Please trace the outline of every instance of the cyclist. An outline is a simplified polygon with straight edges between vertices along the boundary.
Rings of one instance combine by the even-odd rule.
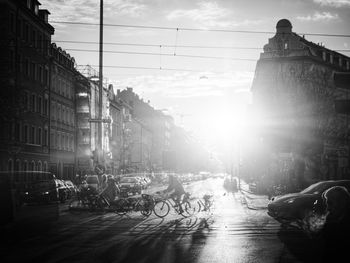
[[[109,176],[107,180],[107,186],[102,190],[101,195],[103,197],[107,200],[109,204],[114,201],[117,196],[120,192],[120,190],[115,181],[112,177]]]
[[[174,200],[175,204],[179,207],[181,213],[182,212],[183,212],[180,204],[182,199],[182,197],[185,193],[185,191],[182,185],[176,176],[172,175],[169,175],[169,184],[166,190],[164,190],[164,193],[168,193],[170,197]]]

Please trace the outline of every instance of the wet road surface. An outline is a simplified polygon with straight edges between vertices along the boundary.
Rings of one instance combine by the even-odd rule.
[[[136,212],[121,216],[111,213],[104,214],[87,212],[73,213],[69,211],[63,211],[58,221],[46,232],[29,236],[18,231],[5,241],[1,248],[1,262],[171,262],[318,262],[321,245],[310,241],[299,231],[290,229],[286,230],[281,229],[280,224],[266,214],[266,196],[256,196],[243,191],[232,193],[224,191],[222,179],[209,179],[185,185],[185,189],[197,197],[201,197],[205,194],[214,194],[214,207],[208,212],[197,213],[192,217],[184,218],[172,211],[163,219],[158,218],[153,214],[147,218]],[[147,191],[152,192],[159,188]]]

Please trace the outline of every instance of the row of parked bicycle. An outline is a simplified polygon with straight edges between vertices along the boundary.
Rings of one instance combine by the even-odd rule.
[[[72,211],[93,211],[114,212],[120,215],[123,215],[129,212],[140,212],[143,216],[148,216],[152,214],[152,212],[158,217],[162,218],[168,215],[172,207],[175,212],[184,217],[192,216],[194,213],[204,211],[210,211],[213,204],[212,195],[207,194],[200,198],[191,198],[189,193],[185,194],[181,202],[176,202],[168,195],[163,192],[157,192],[153,195],[145,194],[141,194],[141,196],[123,197],[118,198],[110,202],[100,194],[95,193],[97,192],[87,190],[86,192],[81,192],[70,202],[69,209]]]

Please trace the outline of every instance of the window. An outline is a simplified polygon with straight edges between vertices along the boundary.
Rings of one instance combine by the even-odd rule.
[[[48,127],[45,127],[44,130],[43,144],[44,146],[48,146]]]
[[[65,123],[66,121],[65,117],[66,115],[65,116],[66,112],[64,107],[62,107],[62,122]]]
[[[58,107],[58,120],[62,120],[63,116],[62,118],[62,109],[60,104]]]
[[[36,104],[35,106],[36,101],[36,97],[35,94],[32,94],[31,97],[30,106],[30,110],[33,112],[35,112]]]
[[[23,141],[24,143],[28,143],[29,139],[28,125],[24,125],[23,128]]]
[[[42,97],[39,96],[37,102],[37,110],[41,115],[42,113]]]
[[[14,160],[10,159],[8,161],[8,166],[7,170],[9,171],[13,171],[13,161]]]
[[[48,97],[49,96],[45,95],[44,102],[44,108],[43,106],[44,110],[44,115],[48,116],[49,112],[48,111]]]
[[[38,15],[39,11],[39,5],[37,4],[35,4],[34,9],[35,14]]]
[[[24,91],[22,97],[22,106],[25,110],[29,110],[29,95],[27,91]]]
[[[38,70],[37,75],[39,81],[42,82],[43,82],[43,70],[41,66],[38,66]]]
[[[32,0],[27,0],[27,8],[31,9],[32,5]]]
[[[44,40],[43,45],[44,55],[48,55],[49,42],[47,37],[44,36],[43,38]]]
[[[20,128],[20,123],[16,123],[15,126],[15,139],[17,142],[21,142],[20,141],[21,136],[20,138],[20,132],[21,126]]]
[[[30,73],[30,66],[29,59],[27,58],[25,58],[25,73],[28,77]]]
[[[10,29],[12,33],[15,33],[16,29],[15,31],[15,15],[12,13],[10,13]]]
[[[15,163],[15,168],[14,166],[15,171],[19,171],[21,167],[20,162],[20,161],[18,158]]]
[[[71,116],[70,112],[71,112],[68,108],[67,113],[67,123],[70,124],[71,124],[71,121],[70,114]]]
[[[15,71],[15,55],[14,50],[10,49],[9,52],[9,63],[10,61],[9,65],[11,70],[14,71]]]
[[[62,135],[62,147],[61,148],[65,149],[66,140],[66,136],[64,135]]]
[[[57,134],[57,145],[58,149],[61,149],[61,138],[60,134]]]
[[[38,128],[37,140],[37,144],[40,145],[42,145],[42,129],[40,128]]]
[[[33,160],[30,164],[29,170],[31,171],[35,171],[35,161]]]
[[[57,93],[61,94],[62,90],[62,87],[61,80],[62,79],[58,78],[58,89]]]
[[[19,67],[19,72],[23,73],[23,60],[21,54],[18,54],[18,58],[17,56]]]
[[[31,63],[31,69],[30,67],[31,73],[30,71],[31,75],[31,76],[35,81],[36,77],[36,66],[34,62]]]
[[[55,137],[53,132],[51,133],[50,134],[50,146],[51,148],[55,148],[56,147],[55,142]]]
[[[42,171],[42,165],[41,161],[38,161],[38,165],[37,169],[38,171]]]
[[[18,36],[19,34],[20,38],[23,38],[23,27],[22,20],[20,19],[18,19],[17,24]]]
[[[55,120],[56,116],[55,118],[56,114],[56,103],[54,102],[52,102],[51,111],[51,116],[52,120]]]
[[[26,43],[27,42],[29,42],[29,26],[26,22],[24,29],[24,33]]]
[[[48,171],[48,165],[46,161],[44,162],[43,171]]]
[[[36,32],[33,28],[31,38],[31,44],[35,47],[36,47],[36,43],[37,45],[36,40],[37,42],[36,37]]]
[[[33,126],[31,127],[30,138],[30,142],[31,144],[35,144],[35,127]]]
[[[43,83],[46,85],[48,85],[49,78],[48,77],[48,71],[45,67],[43,74]]]
[[[60,135],[56,134],[55,141],[55,147],[58,148],[59,146],[58,141],[59,143],[59,136]]]

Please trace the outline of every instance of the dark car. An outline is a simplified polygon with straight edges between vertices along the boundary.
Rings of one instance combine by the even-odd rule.
[[[120,189],[122,193],[133,193],[133,194],[137,193],[141,193],[142,188],[142,184],[140,182],[138,178],[134,177],[122,177],[120,181]]]
[[[49,180],[45,180],[32,182],[26,185],[24,190],[22,194],[24,194],[22,198],[24,203],[46,203],[55,202],[59,200],[59,191],[57,185],[57,180],[55,179],[51,179]]]
[[[297,227],[305,230],[306,227],[312,227],[317,228],[318,224],[322,224],[326,218],[316,217],[318,206],[322,203],[322,194],[328,189],[334,186],[344,186],[350,192],[350,180],[337,180],[339,181],[330,180],[328,181],[321,181],[311,185],[300,192],[273,197],[268,205],[268,214],[285,226],[289,225]]]

